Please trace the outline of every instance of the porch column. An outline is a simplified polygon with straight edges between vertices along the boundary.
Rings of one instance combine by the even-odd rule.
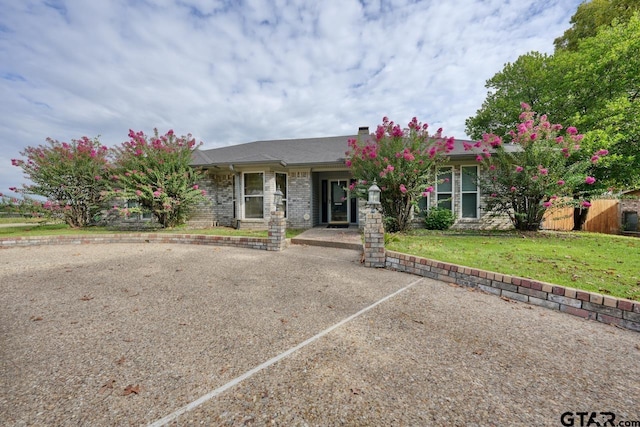
[[[272,211],[268,227],[268,236],[267,251],[282,251],[286,245],[286,222],[283,211]]]
[[[382,214],[376,211],[374,212],[369,212],[366,214],[364,230],[364,263],[365,267],[384,268],[385,266],[386,257],[384,243],[384,228],[382,220]]]

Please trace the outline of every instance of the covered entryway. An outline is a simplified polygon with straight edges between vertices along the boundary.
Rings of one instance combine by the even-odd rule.
[[[343,226],[358,225],[358,201],[349,190],[349,186],[353,180],[348,173],[333,172],[320,172],[313,175],[314,190],[314,200],[318,200],[315,206],[315,212],[317,212],[317,221],[314,221],[314,225],[322,225],[322,224]]]

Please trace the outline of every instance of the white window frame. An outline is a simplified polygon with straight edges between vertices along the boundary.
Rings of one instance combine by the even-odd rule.
[[[475,174],[476,180],[479,175],[479,169],[478,165],[461,165],[460,168],[460,218],[471,220],[472,219],[479,219],[480,195],[479,187],[476,181],[475,186],[475,190],[463,190],[463,176],[465,168],[474,168],[476,172]],[[475,215],[472,217],[464,217],[463,215],[465,210],[464,207],[464,194],[476,194],[476,204]]]
[[[264,219],[264,213],[265,193],[264,189],[265,187],[265,183],[266,175],[264,171],[246,171],[242,173],[241,193],[242,209],[242,219],[251,221],[252,220],[259,221]],[[245,194],[246,174],[262,174],[262,180],[261,195],[249,195]],[[246,218],[246,197],[253,198],[262,198],[262,216],[258,218]]]
[[[274,178],[276,186],[276,190],[278,185],[278,181],[277,179],[278,175],[284,175],[285,177],[285,188],[280,190],[283,192],[283,196],[282,201],[284,205],[284,217],[287,218],[288,206],[289,208],[288,200],[288,196],[289,192],[288,188],[289,184],[289,174],[286,172],[275,172]]]
[[[451,210],[455,216],[455,204],[454,200],[455,194],[455,170],[453,166],[444,166],[436,169],[436,177],[435,206],[439,208],[439,194],[446,194],[450,196]],[[441,172],[448,169],[450,171],[451,181],[451,191],[443,192],[439,191],[439,185],[440,187],[439,179]]]
[[[153,217],[152,212],[148,211],[144,211],[140,213],[131,214],[126,220],[139,221],[151,221]],[[140,208],[140,204],[135,200],[125,200],[125,207],[128,209]]]

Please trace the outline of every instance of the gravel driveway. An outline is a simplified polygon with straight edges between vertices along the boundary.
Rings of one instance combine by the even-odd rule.
[[[619,420],[640,420],[640,334],[533,306],[506,301],[497,297],[406,274],[361,267],[357,251],[295,245],[280,253],[223,247],[153,244],[95,244],[0,249],[0,425],[94,426],[163,424],[174,425],[427,425],[431,426],[496,425],[558,426],[563,412],[611,411]]]

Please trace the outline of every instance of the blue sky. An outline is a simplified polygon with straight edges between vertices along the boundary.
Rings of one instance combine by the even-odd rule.
[[[480,107],[487,94],[484,82],[520,55],[530,51],[553,52],[553,39],[562,34],[581,0],[321,0],[0,0],[0,192],[12,196],[8,188],[26,182],[19,168],[11,166],[11,158],[19,158],[24,147],[44,144],[46,136],[65,141],[83,136],[98,137],[109,147],[125,141],[130,128],[151,133],[155,126],[162,132],[172,128],[178,134],[191,133],[208,148],[257,140],[355,134],[359,126],[375,127],[385,115],[404,125],[414,116],[449,135],[465,139],[464,121]]]

